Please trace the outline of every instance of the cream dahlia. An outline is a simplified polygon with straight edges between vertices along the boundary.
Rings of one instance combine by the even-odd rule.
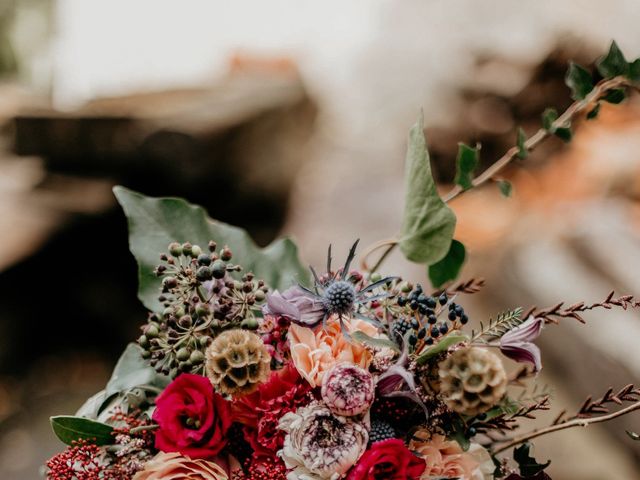
[[[279,453],[290,472],[288,476],[288,480],[336,480],[342,477],[358,460],[365,450],[368,442],[368,433],[366,427],[361,423],[349,418],[335,415],[323,404],[315,402],[307,406],[286,414],[280,421],[280,428],[287,433],[283,448]]]

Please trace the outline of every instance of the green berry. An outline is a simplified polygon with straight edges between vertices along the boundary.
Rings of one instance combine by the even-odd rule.
[[[199,350],[194,350],[191,354],[189,358],[190,362],[195,365],[199,364],[203,362],[205,358],[204,354]]]
[[[169,251],[172,256],[177,257],[181,256],[183,252],[180,244],[176,242],[174,242],[169,245]]]
[[[191,353],[186,347],[182,347],[184,348],[179,349],[176,354],[176,358],[180,361],[185,361],[189,359],[191,354]]]
[[[211,270],[213,278],[220,279],[221,279],[225,276],[226,272],[226,263],[222,260],[217,260],[211,265]]]

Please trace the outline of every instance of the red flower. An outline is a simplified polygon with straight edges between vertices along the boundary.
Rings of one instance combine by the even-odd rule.
[[[363,455],[349,474],[348,480],[418,480],[426,468],[426,464],[424,460],[416,456],[405,446],[403,441],[399,439],[389,439],[374,443]]]
[[[175,379],[158,397],[156,401],[156,409],[153,414],[153,420],[159,424],[155,439],[155,447],[164,452],[177,452],[195,459],[215,456],[226,444],[226,434],[232,423],[229,405],[223,397],[214,392],[213,386],[207,378],[199,375],[189,374],[182,374]]]
[[[268,381],[260,386],[256,392],[235,399],[232,405],[234,420],[244,425],[245,437],[258,456],[271,456],[283,446],[285,432],[278,429],[278,422],[284,414],[295,410],[300,406],[307,405],[311,399],[311,386],[301,378],[297,371],[290,363],[280,370],[272,372]]]

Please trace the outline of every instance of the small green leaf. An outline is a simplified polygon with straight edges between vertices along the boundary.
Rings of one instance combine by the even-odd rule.
[[[520,474],[524,477],[533,477],[550,465],[551,461],[547,461],[544,465],[539,463],[530,455],[531,444],[525,443],[514,449],[514,459],[519,465]]]
[[[454,239],[451,243],[449,251],[445,257],[439,261],[428,267],[428,273],[430,281],[435,288],[438,288],[447,282],[456,279],[461,269],[466,257],[466,251],[464,245],[460,242]]]
[[[423,119],[422,114],[410,131],[405,171],[405,206],[401,231],[400,248],[407,259],[414,262],[430,265],[442,259],[448,253],[455,228],[456,220],[455,214],[442,200],[438,194],[435,182],[432,176],[423,128]]]
[[[456,174],[454,182],[462,187],[463,190],[467,190],[473,187],[472,181],[474,172],[478,165],[479,161],[479,147],[473,148],[468,146],[463,143],[458,143],[458,152],[456,162]]]
[[[613,41],[607,55],[601,58],[596,64],[599,73],[605,78],[611,78],[620,75],[627,75],[629,72],[629,65],[620,49],[615,41]]]
[[[501,193],[504,197],[511,197],[513,188],[511,182],[510,182],[506,180],[499,180],[498,182],[498,186]]]
[[[273,289],[285,289],[297,283],[309,284],[309,273],[306,267],[300,262],[296,245],[290,239],[281,239],[261,250],[244,230],[209,218],[204,209],[177,198],[152,198],[122,187],[115,187],[114,192],[128,219],[130,248],[138,263],[139,271],[139,284],[138,297],[147,308],[153,311],[161,311],[162,305],[158,300],[160,285],[160,280],[153,272],[159,261],[159,254],[165,251],[171,242],[190,242],[205,248],[210,240],[214,240],[220,245],[229,245],[238,261],[246,271],[251,271]]]
[[[572,138],[572,131],[570,127],[557,127],[553,133],[559,138],[565,142],[570,142]]]
[[[636,441],[640,441],[640,434],[638,434],[638,433],[626,430],[627,435],[633,440]]]
[[[113,428],[109,425],[81,417],[69,416],[55,416],[50,418],[53,431],[60,440],[67,445],[72,445],[74,441],[83,440],[87,440],[91,441],[97,445],[107,445],[113,443]]]
[[[517,144],[518,150],[517,157],[523,160],[526,159],[528,155],[528,151],[526,147],[525,143],[527,139],[526,135],[523,129],[519,126],[517,133]]]
[[[553,108],[549,107],[544,110],[542,117],[543,128],[551,133],[554,133],[554,129],[553,124],[557,119],[558,115],[557,111]]]
[[[572,92],[572,98],[575,100],[580,100],[585,98],[592,90],[594,85],[593,84],[592,77],[590,73],[580,65],[573,62],[570,62],[568,71],[565,77],[565,82]]]
[[[595,119],[598,115],[601,107],[601,103],[599,101],[592,110],[588,112],[586,118],[589,120]]]
[[[374,338],[370,336],[364,332],[359,330],[352,333],[351,336],[357,342],[372,346],[374,347],[389,348],[399,353],[401,353],[397,345],[392,341],[388,339],[380,338]]]
[[[640,58],[639,58],[629,64],[629,72],[628,77],[631,81],[635,82],[639,82],[640,80]]]
[[[467,429],[465,424],[463,420],[459,417],[452,419],[451,424],[452,429],[449,434],[449,438],[456,441],[465,452],[469,450],[471,443],[467,435]]]
[[[431,358],[446,351],[450,347],[457,344],[469,341],[469,336],[458,331],[453,331],[435,345],[419,356],[416,360],[417,363],[421,365],[427,362]]]
[[[626,94],[624,89],[616,89],[609,91],[606,95],[601,98],[605,101],[613,104],[618,104],[622,102],[626,98]]]

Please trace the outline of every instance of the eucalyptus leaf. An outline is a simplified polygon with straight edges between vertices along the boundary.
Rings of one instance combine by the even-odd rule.
[[[565,77],[565,82],[572,92],[572,98],[575,100],[579,100],[583,99],[592,91],[594,86],[591,73],[578,64],[570,62],[568,71]]]
[[[469,341],[469,336],[458,331],[453,331],[435,345],[419,356],[415,361],[420,365],[426,363],[430,359],[441,353],[445,352],[450,347],[459,343],[465,342]]]
[[[513,188],[512,183],[506,180],[501,180],[499,181],[498,182],[498,186],[501,194],[505,197],[510,197],[512,194]]]
[[[518,151],[517,156],[521,159],[526,159],[528,155],[528,151],[526,147],[525,143],[527,139],[526,135],[523,129],[519,126],[517,133],[517,143]]]
[[[428,276],[433,286],[437,288],[449,281],[454,280],[458,277],[466,258],[466,249],[462,243],[454,239],[451,243],[449,251],[443,259],[428,267]]]
[[[629,66],[622,52],[615,41],[613,41],[606,56],[602,57],[596,64],[599,73],[605,78],[611,78],[620,75],[627,75],[629,72]]]
[[[73,416],[53,416],[50,420],[54,432],[59,439],[67,445],[72,445],[74,441],[83,440],[91,441],[97,445],[107,445],[113,443],[113,428],[109,425],[85,418]]]
[[[456,160],[456,174],[454,182],[465,190],[467,190],[473,187],[472,181],[474,172],[478,165],[479,161],[479,147],[473,148],[463,143],[458,143],[458,152]]]
[[[246,271],[251,271],[259,278],[264,280],[272,288],[281,290],[297,283],[309,284],[309,271],[299,260],[297,246],[289,239],[281,239],[261,250],[244,230],[210,219],[203,208],[177,198],[152,198],[119,186],[114,188],[114,192],[128,219],[130,248],[138,263],[139,271],[139,288],[138,295],[143,304],[152,311],[161,311],[162,305],[158,300],[160,281],[153,271],[159,262],[159,256],[171,242],[190,242],[205,248],[210,240],[216,241],[220,246],[227,245],[231,248],[238,263],[242,265]]]
[[[440,260],[447,254],[452,240],[456,222],[455,214],[443,201],[438,194],[435,182],[432,175],[424,133],[423,119],[422,114],[410,131],[405,170],[405,205],[400,242],[400,249],[408,260],[415,262],[430,265]]]
[[[352,339],[356,341],[373,347],[388,348],[400,353],[400,349],[396,343],[388,339],[380,338],[375,338],[370,336],[364,332],[358,330],[351,334]]]

